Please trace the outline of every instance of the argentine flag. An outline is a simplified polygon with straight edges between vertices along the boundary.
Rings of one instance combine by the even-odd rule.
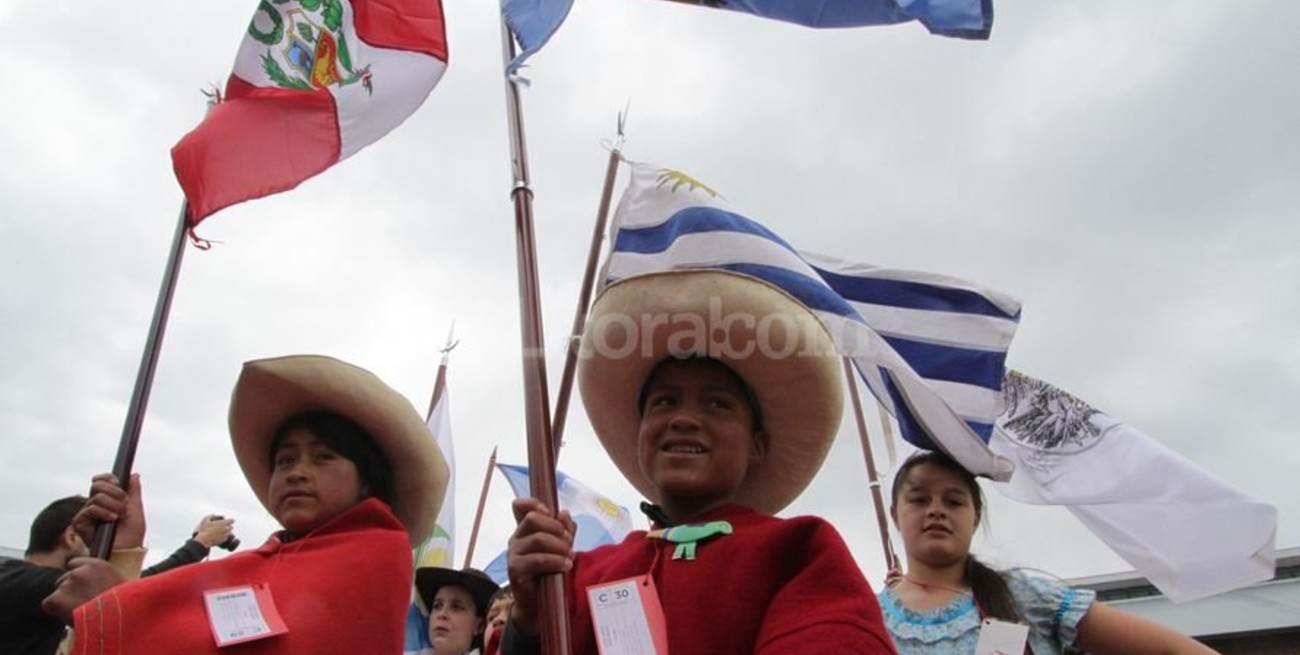
[[[604,545],[619,543],[634,529],[629,511],[603,495],[596,492],[567,474],[557,471],[556,476],[557,498],[560,509],[569,511],[577,527],[573,548],[578,552],[591,550]],[[496,467],[506,478],[517,497],[531,496],[528,467],[524,466],[499,463]],[[506,553],[503,552],[484,569],[487,574],[500,584],[507,583]]]

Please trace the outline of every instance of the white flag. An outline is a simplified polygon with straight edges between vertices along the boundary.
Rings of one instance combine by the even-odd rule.
[[[1275,565],[1276,508],[1220,480],[1133,427],[1123,423],[1054,386],[1009,370],[1004,385],[1007,409],[997,421],[990,447],[1015,463],[1016,473],[1008,484],[997,486],[1004,495],[1026,503],[1064,505],[1090,530],[1171,600],[1183,603],[1273,578]]]
[[[428,425],[431,435],[449,465],[450,471],[445,498],[431,533],[425,541],[416,549],[415,567],[437,566],[453,568],[455,501],[454,497],[455,483],[455,475],[454,456],[449,414],[449,389],[443,388],[428,421]]]

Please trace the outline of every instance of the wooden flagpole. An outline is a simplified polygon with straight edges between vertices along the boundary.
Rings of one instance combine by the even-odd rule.
[[[872,451],[853,365],[846,356],[843,361],[848,386],[862,446],[864,453],[870,488],[875,509],[885,562],[887,570],[894,568],[899,564],[893,549],[889,534],[879,478]]]
[[[528,457],[530,472],[530,493],[557,515],[558,507],[544,350],[530,184],[518,82],[505,76],[506,103],[513,174],[512,200],[514,204],[517,245],[517,257]],[[539,581],[539,626],[543,655],[568,655],[571,651],[564,573],[543,576]],[[502,15],[501,21],[503,69],[515,58],[514,39]]]
[[[130,478],[162,342],[185,248],[185,235],[188,228],[187,215],[187,203],[182,203],[163,279],[160,288],[122,432],[112,472],[125,489],[130,482]],[[96,528],[91,545],[91,555],[101,559],[108,559],[111,552],[116,530],[116,523],[102,523]]]
[[[497,449],[495,445],[486,468],[484,479],[471,531],[467,550],[462,568],[470,567],[484,510],[485,504],[497,458]]]
[[[589,310],[602,243],[605,235],[613,189],[621,156],[621,150],[624,140],[626,112],[621,112],[618,119],[617,139],[608,157],[605,178],[589,249],[582,285],[568,344],[564,366],[558,391],[552,431],[554,457],[558,461],[580,346],[580,342]]]
[[[890,415],[884,404],[877,401],[877,405],[878,415],[882,426],[888,466],[890,471],[895,470],[898,466],[895,441]]]

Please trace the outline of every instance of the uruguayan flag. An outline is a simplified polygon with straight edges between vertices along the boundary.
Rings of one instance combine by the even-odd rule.
[[[1018,321],[1019,302],[1010,297],[955,278],[854,264],[827,257],[799,252],[767,228],[727,208],[723,199],[709,187],[677,171],[634,163],[631,181],[617,211],[603,278],[605,284],[638,275],[676,269],[717,268],[756,277],[782,289],[807,306],[825,325],[841,354],[850,357],[877,398],[897,418],[904,438],[918,447],[946,451],[973,472],[1001,480],[1009,479],[1012,465],[987,447],[993,424],[1003,407],[1001,388],[1006,352]]]

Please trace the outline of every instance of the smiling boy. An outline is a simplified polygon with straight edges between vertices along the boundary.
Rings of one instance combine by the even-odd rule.
[[[501,651],[511,655],[538,652],[537,591],[540,576],[567,571],[567,598],[574,655],[596,654],[598,636],[616,629],[588,601],[622,580],[638,581],[642,602],[662,609],[659,653],[894,653],[873,593],[834,527],[817,517],[775,518],[808,485],[824,458],[843,411],[838,361],[825,330],[804,307],[779,290],[746,276],[716,271],[685,271],[628,278],[606,289],[594,306],[584,340],[579,385],[592,425],[617,467],[653,505],[643,504],[656,529],[629,535],[622,543],[573,555],[573,523],[565,512],[555,517],[536,499],[519,499],[514,507],[519,524],[509,546],[509,573],[516,600]],[[646,626],[658,625],[651,610]]]

